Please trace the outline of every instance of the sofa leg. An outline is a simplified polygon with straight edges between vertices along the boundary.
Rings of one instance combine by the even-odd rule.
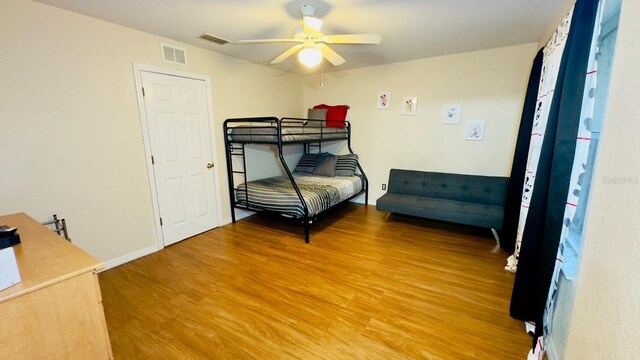
[[[491,229],[491,230],[496,241],[496,245],[492,251],[492,253],[494,253],[498,252],[501,247],[500,239],[496,229],[492,228]]]

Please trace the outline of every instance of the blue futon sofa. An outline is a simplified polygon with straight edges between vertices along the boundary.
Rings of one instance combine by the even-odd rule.
[[[429,172],[397,169],[391,169],[388,184],[388,192],[377,200],[376,206],[378,210],[426,218],[482,227],[491,228],[499,243],[495,229],[502,229],[506,194],[509,178]]]

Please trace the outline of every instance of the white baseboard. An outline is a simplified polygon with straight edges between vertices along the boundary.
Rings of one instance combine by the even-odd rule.
[[[240,220],[253,215],[256,214],[255,212],[242,209],[236,209],[236,221]],[[231,216],[227,218],[223,219],[223,224],[222,222],[221,226],[226,225],[232,222]]]
[[[141,249],[133,252],[104,262],[105,268],[99,272],[105,271],[123,264],[145,256],[160,250],[157,245],[153,245],[146,248]],[[236,220],[240,220],[255,214],[255,212],[245,210],[241,209],[236,209]],[[223,219],[223,223],[219,226],[222,226],[231,223],[231,217]]]
[[[106,267],[99,272],[105,271],[123,264],[145,256],[155,252],[159,250],[158,245],[154,245],[147,247],[119,257],[104,262],[105,266]]]

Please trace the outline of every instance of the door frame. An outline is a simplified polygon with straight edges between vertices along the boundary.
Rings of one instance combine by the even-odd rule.
[[[211,153],[213,161],[218,162],[218,158],[216,153],[215,126],[211,94],[211,82],[209,76],[181,71],[173,70],[145,64],[133,63],[134,74],[140,122],[142,130],[145,152],[145,160],[147,168],[149,184],[153,208],[157,247],[159,250],[164,248],[164,238],[161,224],[160,223],[160,213],[156,185],[156,180],[151,159],[152,154],[148,126],[147,117],[142,90],[142,71],[151,72],[163,75],[172,76],[204,81],[205,83],[205,93],[208,109],[208,119],[210,127],[209,135],[211,144]],[[213,167],[214,185],[214,190],[216,193],[216,203],[218,227],[223,225],[222,220],[222,210],[220,198],[219,166]]]

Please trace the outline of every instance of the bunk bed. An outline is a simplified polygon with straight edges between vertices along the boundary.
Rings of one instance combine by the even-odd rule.
[[[351,124],[346,120],[343,127],[328,126],[325,120],[294,118],[255,117],[228,119],[224,123],[224,132],[230,202],[232,221],[236,221],[235,208],[253,211],[274,213],[299,221],[304,228],[305,242],[309,244],[309,227],[317,218],[339,204],[365,194],[365,205],[368,201],[368,180],[351,147]],[[346,141],[348,150],[351,155],[344,155],[344,160],[355,166],[353,172],[334,177],[314,175],[309,171],[291,171],[283,156],[283,146],[295,144],[303,145],[304,157],[312,158],[316,155],[322,154],[322,143],[331,141]],[[246,146],[251,144],[268,144],[276,147],[280,162],[285,171],[285,175],[252,181],[247,181],[247,173],[245,152]],[[234,168],[234,156],[241,159],[242,169],[238,170]],[[235,182],[236,176],[242,176],[244,181],[236,187]],[[302,169],[301,162],[297,165]]]

